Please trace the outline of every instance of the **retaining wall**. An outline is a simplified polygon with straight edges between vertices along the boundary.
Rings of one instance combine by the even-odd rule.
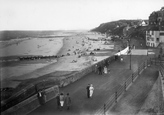
[[[158,81],[159,82],[158,89],[160,90],[161,94],[159,98],[160,101],[159,106],[159,113],[160,113],[164,114],[164,77],[159,70],[159,74]],[[163,69],[163,71],[164,71],[164,70]]]
[[[68,85],[69,84],[78,80],[82,77],[90,73],[95,70],[95,66],[98,65],[102,65],[100,64],[105,63],[105,61],[111,62],[112,61],[115,59],[115,56],[111,56],[107,58],[92,65],[84,69],[69,76],[68,77],[61,80],[60,79],[60,83],[59,87],[63,87]],[[128,47],[123,50],[115,54],[115,55],[126,54],[128,53],[129,49],[129,47]]]
[[[29,113],[34,110],[40,106],[41,106],[40,102],[38,98],[38,95],[36,94],[34,95],[18,104],[12,107],[1,113],[3,115],[25,115]],[[48,101],[56,97],[57,95],[58,93],[59,95],[59,90],[58,86],[54,86],[54,87],[49,88],[45,90],[45,94],[46,94],[44,102],[46,103]]]

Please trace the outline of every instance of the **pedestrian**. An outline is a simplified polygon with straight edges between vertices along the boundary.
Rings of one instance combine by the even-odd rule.
[[[102,75],[102,67],[100,65],[98,68],[99,75]]]
[[[67,108],[68,111],[70,108],[71,103],[71,99],[68,92],[65,100],[65,101]]]
[[[90,91],[89,87],[90,89],[90,84],[88,84],[87,88],[86,86],[87,92],[87,97],[90,98]]]
[[[95,73],[97,73],[98,66],[96,64],[95,67]]]
[[[56,98],[57,102],[57,107],[59,110],[60,106],[60,95],[58,94]]]
[[[61,111],[63,109],[64,103],[64,94],[62,92],[60,95],[60,103]]]
[[[44,91],[39,91],[37,95],[38,97],[39,102],[42,106],[43,105],[45,104],[46,96]]]
[[[108,70],[106,66],[104,66],[104,73],[107,74],[108,72]]]
[[[91,84],[89,88],[90,94],[90,99],[92,97],[94,89],[93,85]]]
[[[123,61],[123,57],[120,57],[121,63]]]

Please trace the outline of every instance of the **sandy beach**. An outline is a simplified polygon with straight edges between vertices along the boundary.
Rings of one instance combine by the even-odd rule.
[[[98,40],[100,41],[89,40],[93,39],[97,40],[101,38],[105,38],[105,36],[93,33],[89,32],[91,33],[82,33],[74,34],[71,36],[56,38],[30,38],[19,41],[19,40],[15,41],[12,45],[9,41],[4,47],[3,45],[3,49],[0,49],[0,56],[10,56],[21,55],[19,56],[26,55],[39,55],[48,56],[57,55],[61,58],[49,60],[45,60],[44,63],[39,61],[38,62],[34,61],[29,63],[27,62],[24,64],[20,64],[22,62],[18,62],[19,64],[15,64],[14,66],[10,66],[2,67],[1,72],[1,87],[12,87],[14,88],[18,86],[21,82],[26,80],[31,79],[37,78],[44,75],[57,71],[60,73],[65,72],[65,73],[73,71],[78,71],[83,69],[88,66],[93,64],[115,54],[120,48],[121,47],[116,47],[116,46],[111,40],[106,46],[105,41]],[[90,55],[91,52],[95,54],[96,55]],[[99,49],[99,51],[95,51],[95,49]]]

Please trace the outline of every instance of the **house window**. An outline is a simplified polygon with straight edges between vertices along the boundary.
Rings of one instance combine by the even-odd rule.
[[[156,41],[159,42],[159,38],[156,38]]]
[[[154,31],[152,31],[152,35],[154,35]]]
[[[151,43],[147,42],[147,46],[151,45],[149,44]]]
[[[154,41],[154,39],[155,38],[151,37],[151,41]]]
[[[160,33],[161,36],[164,36],[164,33]]]

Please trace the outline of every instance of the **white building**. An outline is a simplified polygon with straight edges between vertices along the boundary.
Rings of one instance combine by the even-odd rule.
[[[150,31],[146,31],[146,45],[152,47],[157,47],[160,43],[164,43],[164,31],[154,30],[148,30]]]

